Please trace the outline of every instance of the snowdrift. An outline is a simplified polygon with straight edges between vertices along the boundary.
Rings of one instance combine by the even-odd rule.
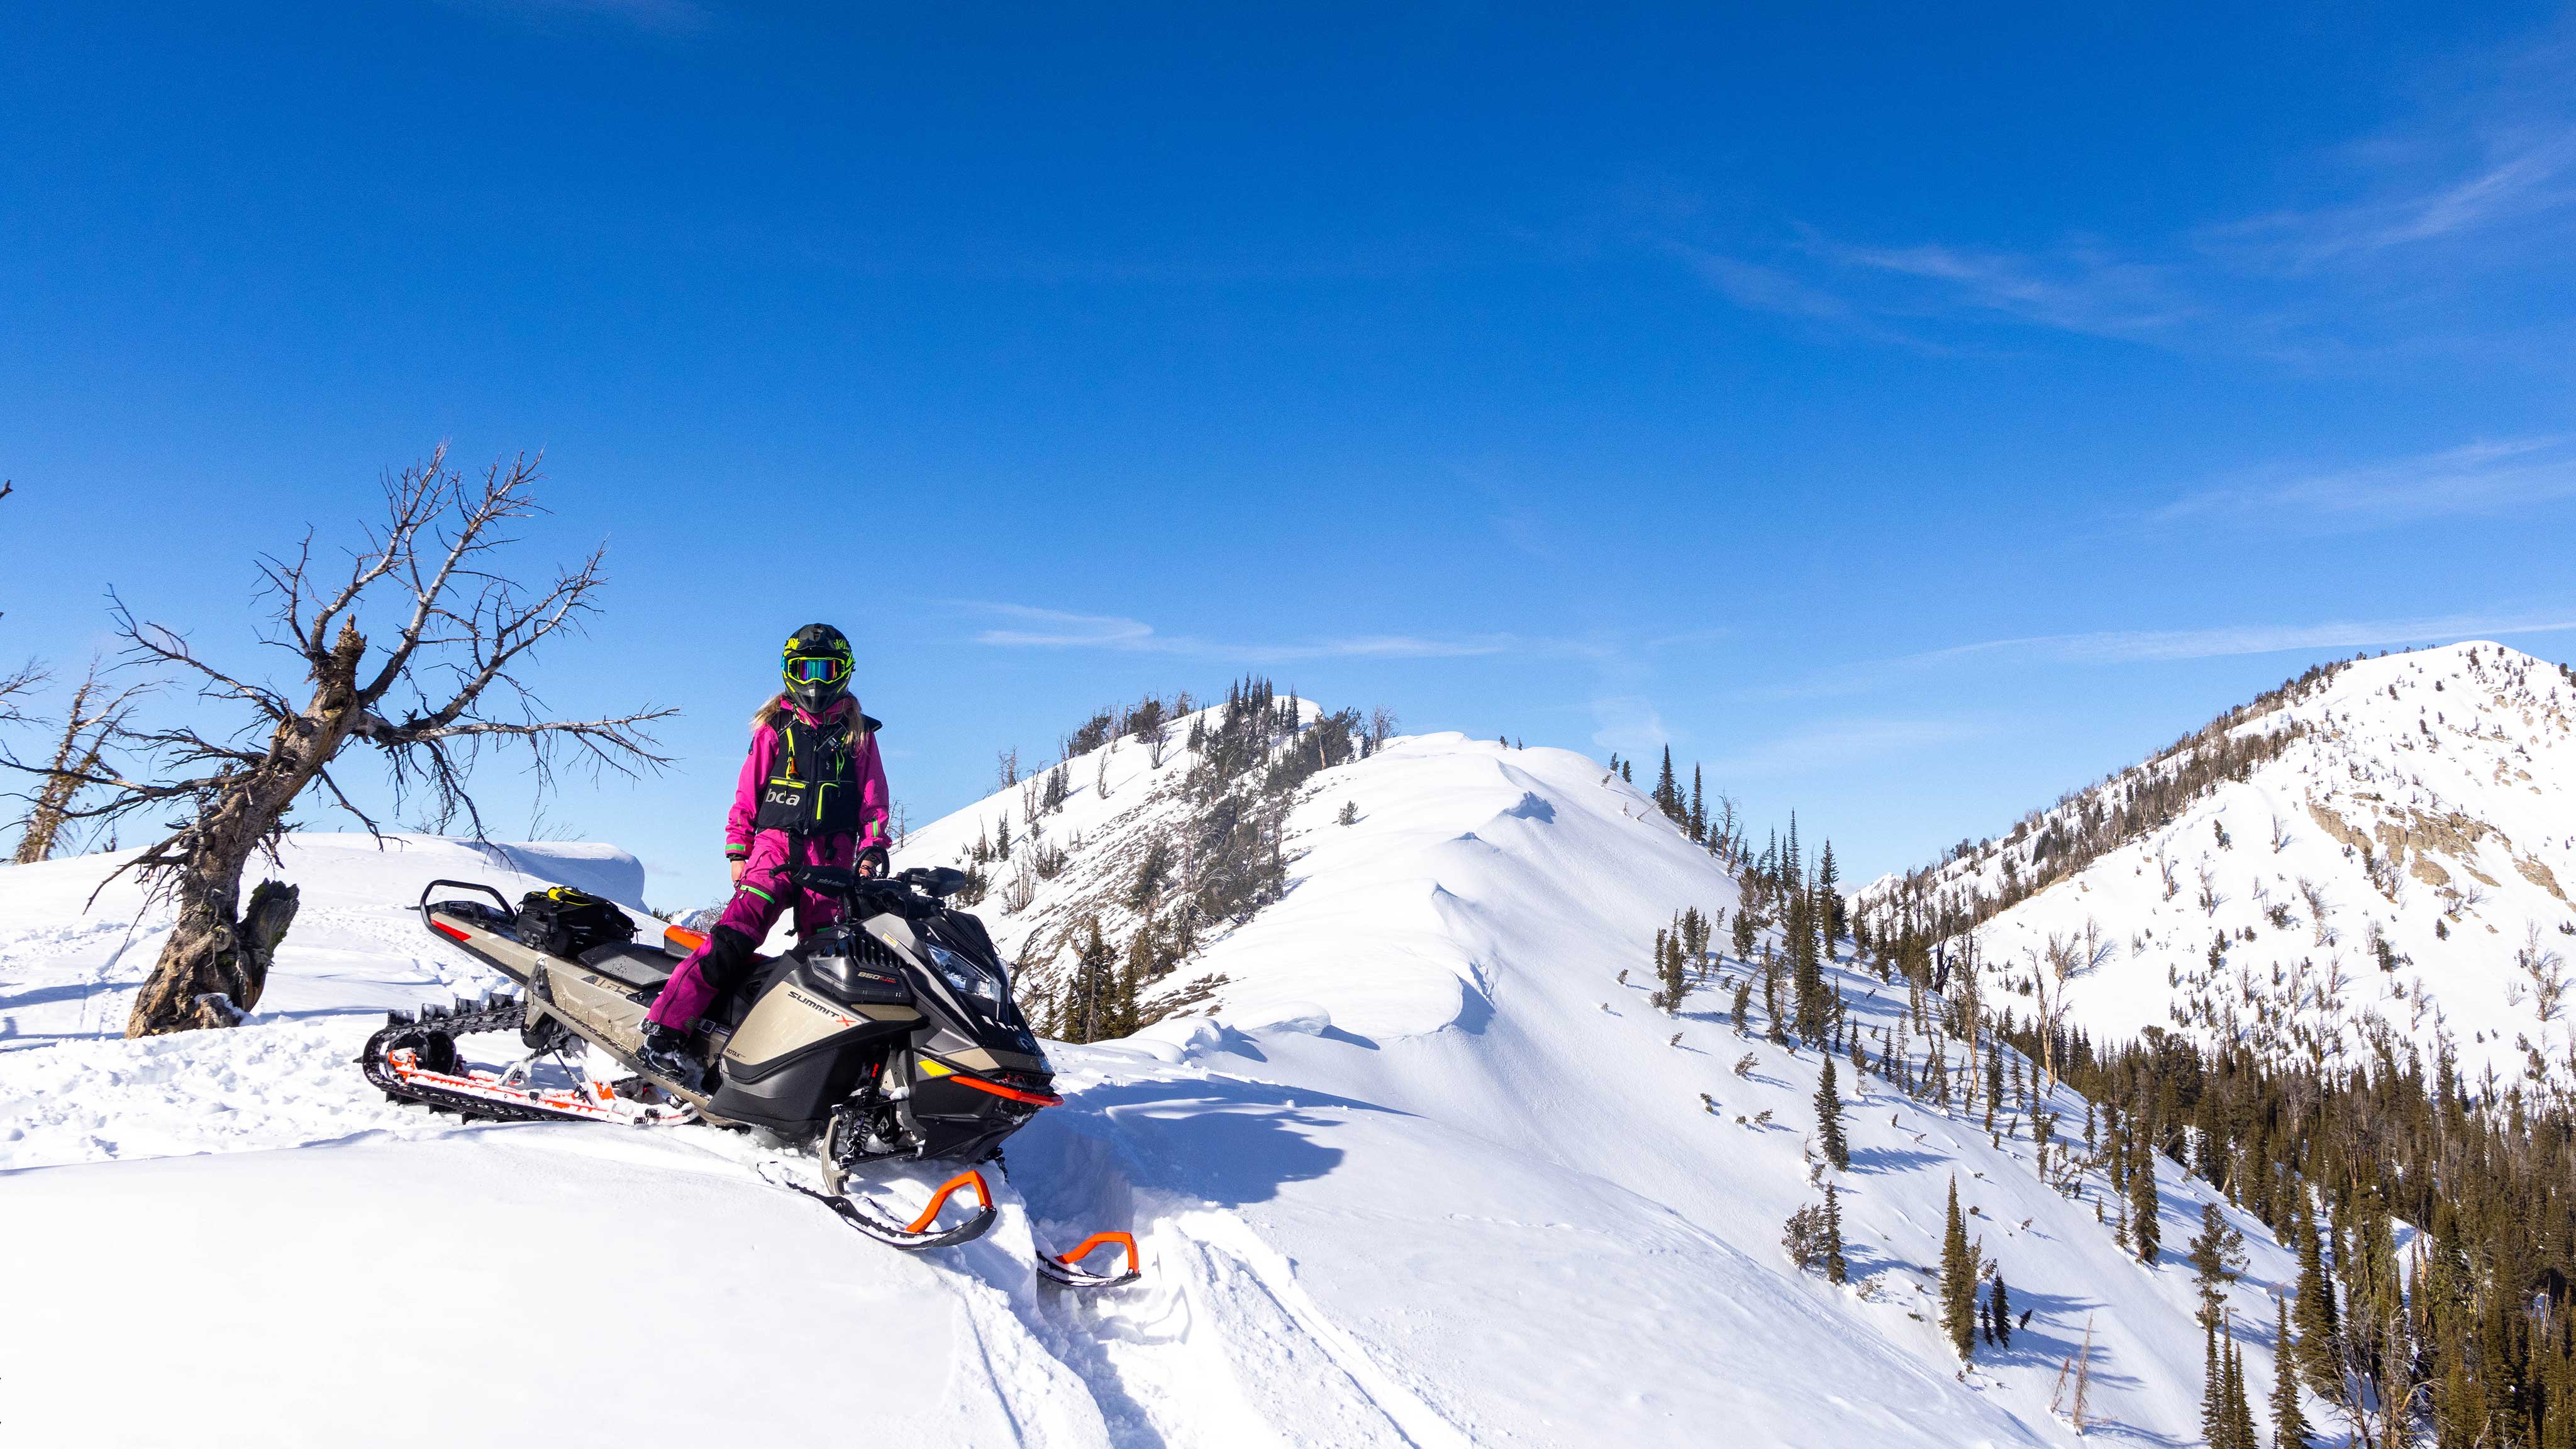
[[[1779,1246],[1782,1219],[1819,1196],[1807,1148],[1817,1063],[1724,1023],[1726,962],[1674,1018],[1646,1003],[1648,943],[1676,910],[1733,908],[1734,883],[1632,789],[1580,756],[1431,735],[1316,775],[1291,813],[1290,889],[1184,966],[1179,980],[1223,979],[1204,1006],[1117,1043],[1051,1049],[1067,1099],[1012,1141],[1002,1223],[986,1241],[911,1259],[856,1241],[811,1204],[758,1182],[739,1133],[458,1124],[369,1098],[349,1059],[385,1008],[493,986],[404,910],[432,876],[482,877],[511,892],[554,874],[599,888],[633,863],[615,852],[302,836],[284,861],[305,902],[261,1011],[239,1031],[128,1044],[113,1037],[155,944],[151,918],[123,885],[80,913],[109,860],[0,869],[0,1223],[20,1245],[12,1298],[50,1309],[0,1318],[0,1421],[42,1443],[345,1443],[387,1411],[469,1442],[633,1443],[637,1431],[714,1422],[756,1441],[861,1431],[895,1444],[2057,1444],[2076,1436],[2050,1405],[2059,1369],[2091,1327],[2094,1424],[2151,1443],[2194,1437],[2200,1368],[2187,1268],[2130,1261],[2093,1211],[2036,1178],[2029,1145],[1845,1073],[1853,1170],[1838,1174],[1853,1281],[1840,1289],[1791,1269]],[[1929,1302],[1951,1180],[2030,1324],[1962,1373]],[[1148,1261],[1144,1283],[1084,1299],[1038,1287],[1026,1269],[1033,1221],[1050,1237],[1132,1223]],[[1087,788],[1048,829],[1108,851],[1183,754],[1154,769],[1131,741],[1070,764]],[[944,863],[1016,800],[1010,792],[916,833],[899,863]],[[2241,1216],[2254,1250],[2238,1320],[2262,1323],[2292,1264]],[[2200,1185],[2165,1179],[2165,1241],[2179,1245],[2197,1223]],[[1891,1024],[1903,994],[1842,972],[1863,1024]],[[564,1347],[560,1373],[475,1344],[491,1334]],[[1010,955],[1047,906],[982,911]],[[156,1393],[133,1392],[139,1364],[193,1355]],[[240,1350],[209,1366],[208,1335]]]

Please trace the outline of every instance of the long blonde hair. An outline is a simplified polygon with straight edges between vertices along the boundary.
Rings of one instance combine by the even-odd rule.
[[[750,731],[755,734],[778,727],[787,714],[788,702],[784,693],[774,696],[758,709],[750,720]],[[855,694],[846,696],[851,706],[854,738],[862,739],[873,733],[863,723],[864,713]]]

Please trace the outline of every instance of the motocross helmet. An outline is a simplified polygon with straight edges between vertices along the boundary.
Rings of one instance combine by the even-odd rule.
[[[818,717],[847,695],[853,664],[852,648],[845,636],[834,626],[819,623],[806,625],[789,637],[783,649],[782,672],[787,696],[807,713]]]

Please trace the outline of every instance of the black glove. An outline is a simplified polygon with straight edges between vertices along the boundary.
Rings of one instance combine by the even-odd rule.
[[[856,868],[859,876],[867,878],[884,878],[889,872],[890,866],[888,853],[883,846],[871,846],[862,850],[857,857]]]

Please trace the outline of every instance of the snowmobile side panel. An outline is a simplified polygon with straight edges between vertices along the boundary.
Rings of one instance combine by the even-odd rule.
[[[546,986],[556,1014],[565,1017],[622,1056],[630,1056],[640,1047],[642,1027],[650,1003],[636,1001],[621,981],[584,969],[555,962],[546,973]]]
[[[920,1012],[909,1006],[881,1005],[843,1007],[790,982],[782,982],[765,993],[734,1034],[723,1057],[728,1069],[756,1074],[769,1063],[813,1047],[843,1033],[878,1024],[909,1024],[920,1020]]]
[[[792,1139],[819,1132],[830,1118],[834,1105],[848,1097],[874,1067],[874,1060],[862,1052],[837,1048],[841,1038],[833,1038],[834,1048],[810,1049],[770,1065],[756,1076],[727,1069],[711,1100],[710,1109],[716,1116],[769,1128]],[[900,1028],[882,1028],[888,1038],[900,1035]]]

